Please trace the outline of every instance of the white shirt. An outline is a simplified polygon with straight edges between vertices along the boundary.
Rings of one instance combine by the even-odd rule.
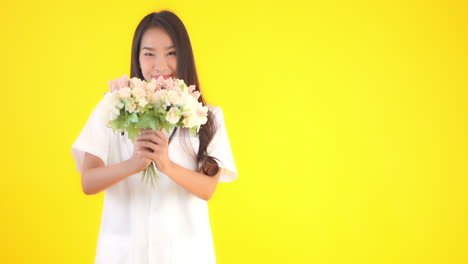
[[[189,263],[212,264],[216,263],[208,210],[207,202],[195,196],[176,183],[169,177],[158,170],[159,182],[155,190],[149,183],[144,183],[141,179],[141,173],[130,176],[105,190],[104,204],[96,253],[95,264],[182,264]],[[100,158],[106,166],[122,162],[130,158],[133,151],[133,143],[128,138],[126,132],[123,136],[106,126],[102,117],[100,104],[95,108],[77,139],[72,146],[72,153],[76,162],[77,169],[81,174],[85,151]],[[224,169],[218,181],[223,182],[233,181],[238,177],[224,121],[222,110],[218,107],[208,105],[210,111],[214,114],[218,129],[208,148],[208,155],[215,157],[220,161],[219,165]],[[171,160],[187,169],[196,170],[198,164],[192,155],[198,152],[199,138],[188,133],[185,147],[180,140],[182,132],[178,128],[169,146],[168,155]],[[187,149],[194,151],[187,153]]]

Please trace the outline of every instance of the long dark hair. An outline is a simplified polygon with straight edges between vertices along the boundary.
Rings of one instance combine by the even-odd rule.
[[[165,11],[151,13],[147,15],[141,20],[136,29],[134,34],[131,53],[131,77],[135,77],[144,79],[140,66],[139,57],[141,45],[141,41],[144,33],[148,30],[155,27],[164,29],[168,34],[175,45],[177,57],[177,78],[182,79],[188,85],[195,85],[197,91],[200,91],[200,86],[196,70],[193,52],[190,40],[186,29],[182,21],[172,12],[164,10]],[[209,176],[213,176],[218,172],[219,168],[215,158],[207,155],[207,148],[213,137],[216,131],[216,127],[213,114],[209,111],[208,114],[208,120],[206,124],[202,125],[199,131],[199,149],[196,158],[199,164],[203,164],[199,170]],[[199,97],[199,101],[206,105],[203,95]],[[188,133],[187,129],[181,129],[185,138]]]

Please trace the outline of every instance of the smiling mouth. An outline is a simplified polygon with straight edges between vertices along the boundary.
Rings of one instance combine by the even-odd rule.
[[[165,79],[168,79],[172,77],[172,75],[155,75],[156,76],[152,76],[152,79],[157,79],[161,76]]]

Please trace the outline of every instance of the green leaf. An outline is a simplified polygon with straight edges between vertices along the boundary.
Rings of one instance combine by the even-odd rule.
[[[167,112],[166,110],[162,108],[158,108],[157,111],[157,113],[161,115],[166,116]]]
[[[121,120],[117,119],[113,120],[111,122],[111,127],[114,129],[121,129],[122,124]]]
[[[138,121],[138,117],[136,112],[133,112],[129,117],[130,122],[135,123],[139,122]]]
[[[190,133],[194,136],[198,135],[197,134],[197,127],[193,127],[191,128],[190,129]]]
[[[140,128],[146,129],[151,127],[151,123],[152,123],[154,118],[148,113],[146,113],[141,116],[140,115],[139,121],[140,122],[136,123],[135,127]]]
[[[160,123],[158,119],[156,118],[152,118],[152,122],[150,122],[150,125],[151,129],[155,130],[158,129]]]
[[[180,118],[178,124],[177,122],[177,126],[184,127],[183,120],[184,120],[184,116],[180,116],[182,117]]]
[[[128,127],[127,130],[129,139],[131,139],[133,143],[134,142],[136,137],[140,134],[140,130],[134,127]]]
[[[167,133],[171,133],[174,127],[175,126],[168,122],[165,122],[163,126],[163,127],[166,131]]]
[[[130,128],[130,123],[131,125],[129,115],[125,115],[124,118],[123,122],[123,126],[126,130],[129,126]]]

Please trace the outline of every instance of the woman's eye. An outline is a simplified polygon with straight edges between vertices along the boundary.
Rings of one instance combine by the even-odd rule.
[[[152,53],[146,53],[143,55],[148,56],[154,56],[154,54]]]
[[[167,54],[169,55],[176,55],[176,52],[174,51],[172,51]]]

